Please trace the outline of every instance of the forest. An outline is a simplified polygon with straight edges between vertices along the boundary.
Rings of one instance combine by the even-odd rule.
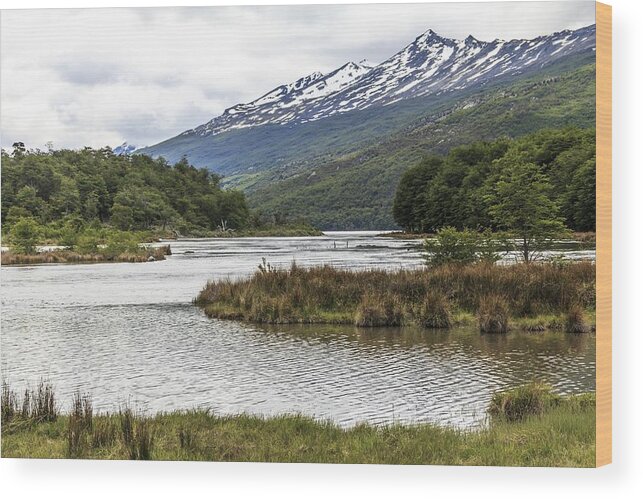
[[[155,159],[143,155],[121,156],[115,155],[110,148],[97,149],[34,151],[15,148],[12,154],[2,151],[2,226],[4,235],[10,234],[13,227],[27,220],[37,227],[43,241],[65,242],[66,235],[107,228],[117,231],[137,232],[145,231],[166,235],[190,235],[237,234],[241,231],[266,230],[278,223],[283,227],[287,221],[270,219],[250,210],[242,191],[221,189],[220,177],[204,168],[197,169],[184,159],[173,165],[161,158]]]
[[[396,222],[407,231],[422,233],[434,232],[443,227],[501,230],[509,215],[527,209],[524,203],[536,193],[540,202],[532,209],[540,209],[546,204],[549,217],[562,221],[568,229],[579,232],[595,232],[595,176],[596,168],[595,129],[569,128],[544,130],[515,139],[503,138],[488,142],[478,142],[454,148],[445,156],[430,156],[405,171],[400,180],[394,197],[393,214]],[[522,196],[516,194],[521,187],[526,189]]]

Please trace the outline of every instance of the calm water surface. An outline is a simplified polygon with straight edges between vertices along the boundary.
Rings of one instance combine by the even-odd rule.
[[[235,322],[208,319],[190,303],[208,279],[245,276],[255,271],[262,258],[275,265],[289,265],[293,260],[302,265],[330,264],[352,268],[411,268],[422,264],[412,246],[417,243],[375,237],[375,233],[331,233],[319,238],[268,238],[185,240],[171,243],[174,254],[162,263],[124,264],[58,265],[1,268],[2,325],[1,354],[2,377],[18,388],[49,377],[62,401],[68,401],[76,388],[91,392],[97,409],[113,410],[126,401],[150,411],[208,407],[219,413],[249,412],[267,415],[298,412],[321,418],[331,418],[345,427],[357,423],[428,422],[469,427],[484,423],[486,406],[493,391],[535,379],[546,380],[562,393],[577,393],[595,389],[595,336],[554,333],[485,335],[466,329],[436,332],[412,328],[363,330],[345,326],[251,326]]]

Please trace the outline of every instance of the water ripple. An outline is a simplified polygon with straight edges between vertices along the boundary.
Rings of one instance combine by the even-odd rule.
[[[208,407],[219,413],[247,412],[266,415],[297,412],[333,420],[346,427],[364,421],[376,424],[399,422],[430,422],[465,427],[484,424],[487,403],[495,390],[542,378],[562,393],[576,393],[595,389],[595,339],[592,335],[576,336],[557,333],[511,334],[502,337],[480,336],[476,331],[463,329],[433,332],[410,328],[361,330],[340,326],[287,326],[255,327],[233,322],[208,319],[189,303],[209,278],[237,278],[253,272],[263,255],[273,264],[288,265],[295,259],[302,265],[328,263],[351,268],[406,268],[422,265],[418,254],[407,249],[407,241],[384,240],[370,235],[343,233],[316,239],[308,238],[187,241],[171,243],[175,256],[154,264],[57,265],[28,268],[2,268],[2,376],[17,387],[36,383],[42,376],[51,379],[64,402],[78,388],[92,392],[97,409],[114,410],[128,401],[150,411]]]

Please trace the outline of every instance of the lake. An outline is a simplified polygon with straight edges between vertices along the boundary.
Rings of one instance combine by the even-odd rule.
[[[320,418],[329,418],[341,425],[427,422],[471,428],[485,423],[485,409],[494,391],[537,379],[544,380],[566,395],[595,390],[595,335],[570,335],[558,332],[481,335],[474,329],[458,328],[446,332],[409,328],[358,329],[351,326],[303,325],[258,326],[206,318],[191,302],[208,279],[237,278],[252,274],[264,257],[271,265],[288,266],[293,260],[303,266],[327,264],[348,268],[414,268],[422,265],[416,242],[378,237],[376,232],[328,232],[324,237],[284,238],[203,239],[171,241],[173,255],[163,262],[5,267],[1,269],[2,332],[0,361],[3,378],[15,388],[34,385],[42,378],[51,380],[66,409],[76,388],[92,393],[95,408],[113,411],[125,402],[150,412],[207,407],[218,413],[251,413],[267,415],[296,412]],[[593,258],[593,251],[566,251],[573,258]]]

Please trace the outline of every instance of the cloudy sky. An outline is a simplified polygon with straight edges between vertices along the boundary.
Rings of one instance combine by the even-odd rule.
[[[400,4],[249,7],[30,10],[1,11],[0,25],[1,143],[4,148],[19,140],[34,149],[52,141],[55,147],[115,146],[126,140],[139,146],[151,145],[205,122],[232,105],[254,99],[277,86],[315,71],[329,72],[350,60],[382,62],[429,28],[446,37],[465,38],[469,33],[481,40],[529,38],[567,28],[577,28],[594,23],[594,2],[566,2],[465,4]]]

